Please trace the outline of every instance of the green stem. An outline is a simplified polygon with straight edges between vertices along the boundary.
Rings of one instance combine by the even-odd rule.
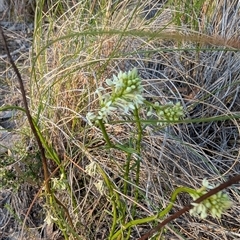
[[[124,173],[124,179],[123,194],[126,195],[127,195],[129,184],[129,178],[130,166],[131,158],[132,154],[130,153],[128,153],[127,156],[127,160]],[[125,203],[123,206],[122,216],[123,214],[123,224],[125,224],[126,218],[126,214],[127,210],[126,212],[127,207]],[[129,228],[128,235],[130,235],[130,230]],[[128,239],[130,238],[125,238]]]
[[[108,147],[110,148],[113,147],[113,144],[112,144],[110,139],[106,130],[105,125],[102,120],[101,118],[99,121],[98,119],[98,122],[102,131],[103,135],[104,138],[106,142]]]
[[[124,173],[124,178],[125,182],[124,180],[123,194],[127,195],[125,194],[127,194],[127,190],[129,185],[129,176],[130,166],[131,158],[132,154],[130,153],[128,153],[127,156],[127,160]]]
[[[98,167],[99,171],[103,178],[105,183],[106,184],[109,191],[110,198],[111,204],[112,202],[113,219],[113,223],[112,223],[109,235],[109,239],[112,239],[112,237],[114,233],[116,227],[117,221],[117,203],[120,203],[118,193],[114,191],[114,187],[112,183],[110,181],[107,175],[99,165]]]
[[[137,147],[136,149],[138,154],[140,155],[141,151],[141,147],[142,133],[143,132],[141,122],[139,117],[139,113],[137,108],[135,108],[134,112],[134,116],[136,120],[136,123],[138,131],[138,136],[137,140],[136,144],[137,142]]]
[[[137,225],[147,223],[163,217],[172,209],[173,205],[176,200],[178,194],[182,192],[196,194],[196,190],[186,187],[179,187],[173,192],[171,197],[170,202],[166,208],[162,211],[155,215],[150,216],[145,218],[133,220],[121,227],[123,228],[119,230],[112,236],[111,240],[117,239],[122,232],[122,231]]]
[[[135,191],[135,202],[138,202],[139,194],[139,189],[138,189],[140,177],[140,162],[141,148],[142,132],[143,132],[141,122],[139,117],[139,113],[137,108],[135,108],[134,111],[134,117],[135,117],[138,134],[136,142],[136,150],[138,157],[136,167],[136,177],[135,182],[136,186]],[[135,204],[133,208],[133,212],[132,214],[133,218],[134,218],[136,210],[137,205]]]

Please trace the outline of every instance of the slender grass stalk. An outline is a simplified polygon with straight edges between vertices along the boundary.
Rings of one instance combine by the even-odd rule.
[[[123,226],[123,229],[126,230],[133,227],[141,224],[148,223],[157,219],[160,219],[164,217],[169,213],[173,206],[177,198],[178,194],[185,192],[188,193],[195,193],[195,190],[192,189],[187,187],[178,187],[172,194],[170,200],[170,202],[165,209],[161,211],[155,215],[150,216],[145,218],[133,220],[129,222]],[[113,236],[111,240],[117,239],[122,234],[122,230],[118,230]]]
[[[124,178],[125,182],[124,180],[123,194],[125,194],[126,195],[128,191],[129,183],[130,166],[130,164],[132,155],[131,153],[127,153],[126,162],[124,170]]]
[[[109,179],[109,178],[107,175],[99,165],[98,167],[99,171],[103,178],[109,192],[109,201],[111,202],[112,206],[112,212],[113,218],[109,235],[109,239],[111,239],[113,234],[114,234],[116,227],[118,219],[118,212],[120,209],[119,210],[119,205],[120,201],[118,193],[114,191],[114,186]]]
[[[139,196],[139,189],[138,189],[140,178],[140,173],[141,155],[141,149],[142,131],[143,133],[142,127],[139,116],[139,112],[137,108],[135,107],[133,114],[136,121],[137,136],[136,143],[137,160],[136,165],[136,177],[135,182],[136,186],[135,191],[135,196],[134,198],[135,202],[138,202]],[[133,218],[134,218],[136,214],[136,209],[137,205],[135,204],[133,207],[133,214],[132,212]]]
[[[100,120],[98,120],[99,125],[103,134],[103,136],[107,144],[108,149],[109,148],[113,147],[113,145],[106,130],[105,125],[102,120],[101,118]]]

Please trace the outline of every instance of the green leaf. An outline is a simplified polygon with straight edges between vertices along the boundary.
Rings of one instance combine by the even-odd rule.
[[[130,148],[123,145],[117,144],[116,143],[115,148],[116,148],[121,150],[127,153],[134,154],[132,153],[136,153],[136,150],[134,148]]]

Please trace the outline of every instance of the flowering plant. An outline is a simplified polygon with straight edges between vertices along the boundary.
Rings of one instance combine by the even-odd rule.
[[[193,203],[191,204],[195,207],[190,210],[190,214],[192,215],[199,216],[203,219],[207,217],[208,214],[215,218],[220,218],[223,212],[227,210],[227,209],[231,207],[232,203],[229,199],[229,198],[227,194],[222,192],[218,192],[217,194],[213,195],[200,203]],[[198,199],[202,195],[206,194],[208,189],[213,189],[214,187],[215,186],[209,184],[208,180],[204,179],[202,183],[203,186],[199,189],[194,192],[196,193],[190,193],[190,195],[193,199],[194,200]]]
[[[144,99],[142,95],[143,88],[141,84],[141,80],[138,75],[136,67],[132,70],[124,73],[120,71],[118,75],[114,75],[112,80],[107,78],[106,83],[110,88],[111,86],[112,93],[105,92],[105,88],[100,88],[95,92],[98,94],[100,103],[100,110],[95,114],[91,112],[87,113],[87,118],[90,123],[97,120],[103,120],[104,122],[108,122],[108,116],[112,114],[114,111],[119,110],[126,114],[135,109],[140,107],[144,103]]]
[[[141,78],[139,76],[136,67],[130,71],[126,72],[120,71],[118,75],[113,75],[113,79],[107,79],[106,83],[111,89],[111,93],[107,92],[103,87],[98,88],[96,92],[98,94],[100,106],[100,110],[96,113],[91,112],[87,113],[86,117],[89,123],[92,124],[98,120],[100,120],[106,123],[108,120],[109,115],[113,114],[113,112],[119,111],[124,114],[128,114],[136,109],[139,109],[146,101],[143,96],[143,90]],[[163,120],[166,123],[170,121],[177,121],[184,115],[183,108],[178,101],[175,105],[171,102],[165,105],[161,105],[157,102],[153,104],[148,102],[150,106],[146,116],[151,116],[155,112],[161,122],[159,123],[163,126]]]
[[[180,118],[184,116],[183,108],[180,103],[181,102],[178,102],[175,104],[171,102],[168,103],[164,105],[160,105],[159,102],[155,102],[154,104],[151,104],[147,113],[147,116],[151,116],[154,111],[159,119],[159,120],[163,120],[157,124],[163,126],[168,124],[168,122],[174,121],[178,121]]]
[[[141,143],[143,132],[142,123],[139,114],[139,110],[146,110],[148,118],[153,115],[158,116],[159,125],[164,126],[168,125],[170,122],[177,121],[184,116],[184,112],[180,102],[174,103],[170,102],[164,105],[148,102],[143,96],[143,88],[141,78],[139,77],[136,67],[132,70],[127,72],[121,72],[117,75],[113,75],[113,79],[107,79],[106,82],[108,89],[101,87],[96,91],[99,99],[99,110],[95,112],[89,112],[86,117],[90,125],[94,124],[98,124],[102,131],[104,137],[109,148],[113,148],[124,151],[127,156],[123,177],[125,181],[123,187],[123,196],[128,194],[130,178],[129,179],[130,171],[134,170],[135,180],[134,186],[139,186],[139,181],[141,157]],[[119,191],[100,165],[93,161],[86,168],[86,173],[98,180],[94,185],[100,193],[108,195],[113,207],[113,225],[110,234],[110,239],[119,239],[123,229],[121,228],[115,232],[119,219],[123,220],[121,224],[125,230],[130,228],[138,224],[148,222],[165,216],[172,208],[177,196],[181,192],[188,192],[194,201],[206,193],[207,190],[213,188],[207,180],[203,180],[203,186],[198,190],[186,187],[178,187],[173,193],[168,206],[156,215],[141,219],[132,220],[126,224],[125,220],[127,216],[126,208],[120,200],[120,196]],[[110,139],[105,126],[109,120],[109,116],[118,111],[118,115],[123,114],[131,116],[132,114],[136,124],[136,135],[129,143],[129,148],[124,145],[114,145]],[[219,192],[199,203],[193,203],[193,207],[189,213],[193,215],[198,215],[202,218],[206,218],[208,214],[220,218],[222,213],[232,205],[226,193]],[[139,200],[139,191],[137,187],[134,192],[134,202],[137,203]],[[132,211],[132,218],[134,219],[137,204],[135,204]],[[131,167],[130,162],[133,158],[136,162],[132,164],[135,168]],[[117,215],[121,212],[121,216]]]

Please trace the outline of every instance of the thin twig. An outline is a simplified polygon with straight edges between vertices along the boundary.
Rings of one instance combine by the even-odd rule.
[[[70,217],[70,215],[67,208],[60,202],[52,192],[50,186],[49,179],[50,181],[50,174],[48,170],[46,154],[45,156],[45,150],[43,146],[40,138],[38,134],[32,117],[29,109],[25,90],[22,78],[20,73],[10,53],[6,39],[2,28],[0,24],[0,40],[2,40],[4,48],[8,57],[10,63],[13,68],[14,72],[16,73],[19,84],[25,110],[28,121],[30,125],[30,127],[33,133],[40,151],[43,169],[44,175],[44,182],[46,190],[46,193],[52,196],[55,200],[58,205],[62,206],[66,214],[70,224],[73,229],[74,229],[74,227]]]
[[[47,166],[47,161],[45,153],[45,150],[42,144],[39,136],[34,125],[34,124],[28,105],[26,94],[24,87],[23,81],[20,73],[10,53],[5,36],[2,28],[0,24],[0,38],[3,42],[3,45],[7,55],[10,63],[13,68],[14,72],[16,73],[17,77],[20,87],[21,94],[23,99],[23,102],[27,118],[30,125],[30,127],[33,133],[38,145],[40,151],[42,162],[44,173],[44,177],[45,181],[49,176],[49,172]],[[51,193],[49,182],[46,182],[46,187],[47,193]]]
[[[165,226],[166,224],[175,219],[180,217],[183,214],[190,210],[194,206],[191,204],[187,206],[186,206],[174,214],[170,216],[160,223],[155,227],[145,234],[140,238],[137,240],[146,240],[150,237],[155,233],[161,230],[161,228]],[[203,195],[199,198],[192,203],[199,203],[203,201],[209,197],[217,193],[222,190],[227,188],[232,185],[238,183],[240,180],[240,175],[236,175],[236,176],[231,178],[227,181],[223,183],[217,187],[213,189],[212,189],[207,193]]]

